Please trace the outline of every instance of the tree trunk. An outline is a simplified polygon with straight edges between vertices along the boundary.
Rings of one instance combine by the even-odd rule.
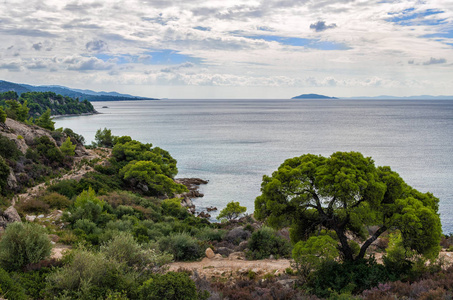
[[[387,226],[383,226],[377,230],[362,246],[358,255],[356,258],[357,259],[363,259],[365,255],[366,251],[371,244],[383,233],[387,230]]]

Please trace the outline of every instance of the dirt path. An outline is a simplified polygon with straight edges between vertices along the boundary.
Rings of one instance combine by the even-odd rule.
[[[62,177],[51,180],[50,183],[53,183],[57,181],[63,180],[67,180],[71,179],[80,180],[85,174],[95,170],[91,166],[78,164],[76,161],[72,170],[62,176]],[[35,197],[41,191],[45,190],[46,186],[46,182],[39,184],[28,189],[27,188],[27,192],[17,195],[13,198],[12,203],[13,207],[17,202],[26,201],[32,197]],[[86,151],[89,155],[79,158],[78,161],[80,162],[82,158],[87,159],[89,161],[98,158],[102,157],[95,151],[90,149],[86,149]]]
[[[169,264],[169,271],[176,271],[180,269],[185,269],[199,272],[197,273],[207,278],[218,277],[225,277],[247,275],[250,270],[258,275],[270,274],[275,275],[284,273],[286,268],[290,268],[290,260],[285,259],[271,260],[267,259],[263,260],[232,260],[228,258],[218,258],[210,259],[206,257],[202,261],[196,262],[176,262]]]

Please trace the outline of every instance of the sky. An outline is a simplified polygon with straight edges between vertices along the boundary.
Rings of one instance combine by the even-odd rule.
[[[453,95],[453,0],[255,0],[242,1],[236,0],[167,0],[111,0],[97,1],[29,0],[23,1],[3,0],[0,7],[0,80],[37,85],[58,85],[98,91],[114,91],[147,97],[168,98],[289,98],[301,94],[314,93],[337,97],[437,95]]]

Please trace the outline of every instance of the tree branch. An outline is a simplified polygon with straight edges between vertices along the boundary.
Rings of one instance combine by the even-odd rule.
[[[359,259],[364,258],[367,248],[383,233],[388,229],[385,225],[380,228],[363,244],[357,257]]]

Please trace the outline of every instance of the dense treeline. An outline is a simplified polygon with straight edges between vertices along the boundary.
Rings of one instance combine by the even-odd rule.
[[[53,115],[76,114],[89,113],[93,113],[94,109],[90,102],[86,100],[79,102],[78,99],[74,99],[67,96],[58,95],[52,92],[30,92],[22,93],[19,98],[18,93],[10,91],[11,92],[0,93],[0,104],[4,109],[11,105],[6,100],[16,100],[20,105],[24,105],[28,107],[30,116],[35,118],[40,116],[49,109],[52,116]]]

